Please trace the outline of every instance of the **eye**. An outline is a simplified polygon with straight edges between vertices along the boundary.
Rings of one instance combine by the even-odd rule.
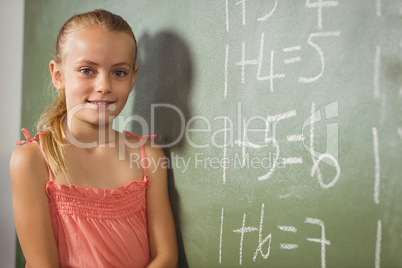
[[[117,76],[119,77],[123,77],[128,74],[126,73],[128,72],[126,72],[122,70],[117,70],[113,73]]]
[[[87,68],[83,68],[79,70],[82,74],[87,75],[93,74],[93,71],[91,69]]]

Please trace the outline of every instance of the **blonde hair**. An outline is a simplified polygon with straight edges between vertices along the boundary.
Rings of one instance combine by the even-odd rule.
[[[69,179],[70,175],[67,167],[67,163],[64,150],[66,135],[64,126],[66,121],[67,112],[65,91],[59,91],[58,96],[47,108],[43,113],[38,121],[37,128],[39,132],[46,130],[45,134],[39,136],[39,142],[44,153],[47,161],[52,172],[54,175],[59,169],[63,174],[70,185]],[[97,26],[109,31],[116,32],[122,32],[126,33],[133,38],[135,44],[134,55],[134,67],[135,65],[137,50],[137,45],[135,37],[131,28],[127,22],[121,17],[103,9],[96,9],[96,10],[75,15],[65,22],[59,32],[56,43],[56,47],[55,60],[58,64],[62,65],[68,43],[72,36],[72,34],[81,29]]]

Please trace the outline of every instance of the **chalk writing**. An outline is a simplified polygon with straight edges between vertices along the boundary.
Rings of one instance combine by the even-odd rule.
[[[248,0],[241,0],[235,4],[237,5],[241,4],[242,8],[242,24],[245,25],[246,23],[246,1]]]
[[[235,144],[241,146],[242,150],[242,163],[241,167],[244,167],[246,163],[246,155],[247,157],[246,151],[246,147],[259,149],[264,147],[264,145],[260,145],[253,143],[248,140],[248,134],[247,136],[248,131],[248,127],[249,121],[245,122],[247,121],[243,120],[243,131],[242,140],[237,140],[236,139]],[[265,120],[265,118],[262,118],[262,120]]]
[[[226,18],[226,30],[228,33],[230,29],[229,24],[229,5],[228,0],[225,1],[226,6],[225,4],[226,8],[225,10],[226,12],[225,11]]]
[[[301,61],[301,57],[299,56],[291,58],[289,58],[284,60],[284,63],[287,64],[295,63]],[[301,46],[293,46],[295,47],[291,47],[283,48],[283,52],[290,52],[299,51],[301,50]]]
[[[264,16],[257,19],[259,21],[264,21],[271,17],[274,13],[277,7],[278,1],[279,0],[275,0],[275,2],[273,8]]]
[[[221,220],[220,231],[220,236],[219,253],[219,263],[222,263],[222,249],[223,233],[223,226],[224,212],[224,208],[222,208]]]
[[[326,246],[329,245],[330,245],[330,241],[326,239],[325,231],[325,227],[323,222],[319,219],[313,218],[306,218],[306,223],[314,224],[315,225],[319,225],[321,228],[321,238],[307,238],[307,240],[311,242],[315,242],[321,244],[321,267],[324,268],[326,267]]]
[[[317,33],[311,33],[308,39],[308,44],[317,51],[318,54],[320,59],[321,65],[321,69],[320,73],[315,76],[311,77],[299,77],[299,82],[304,83],[309,83],[313,82],[317,80],[323,75],[325,67],[325,63],[324,54],[321,48],[315,43],[312,40],[317,37],[328,37],[339,36],[341,32],[321,32]]]
[[[241,66],[241,80],[244,85],[245,81],[245,66],[250,65],[256,65],[259,63],[256,59],[250,60],[248,60],[244,59],[246,58],[245,53],[246,55],[245,46],[245,42],[242,42],[242,50],[241,61],[237,62],[236,65],[237,66]]]
[[[380,91],[379,87],[380,79],[381,58],[381,48],[380,46],[376,46],[376,50],[374,60],[374,75],[373,79],[374,89],[374,98],[377,99],[380,97]]]
[[[265,33],[261,34],[259,49],[259,54],[258,58],[251,59],[247,59],[246,54],[246,41],[241,43],[242,50],[241,56],[241,60],[236,62],[234,66],[240,66],[241,70],[241,81],[244,85],[246,82],[246,66],[258,66],[257,68],[256,81],[264,81],[268,80],[270,85],[269,86],[270,92],[274,92],[274,79],[282,79],[286,77],[286,73],[275,73],[274,69],[275,65],[274,59],[275,57],[275,50],[270,50],[269,70],[269,74],[262,76],[262,72],[264,61],[264,51]],[[316,81],[323,76],[325,69],[325,60],[323,50],[313,39],[317,38],[334,37],[341,35],[339,31],[335,32],[323,32],[313,33],[309,35],[307,43],[317,52],[320,62],[320,73],[310,77],[299,76],[299,83],[311,83]],[[226,45],[225,68],[225,98],[227,95],[228,65],[229,49]],[[301,56],[295,56],[290,58],[284,59],[284,65],[293,64],[301,61]],[[282,52],[288,53],[301,50],[301,46],[282,48]]]
[[[304,146],[308,148],[312,157],[313,165],[310,174],[313,178],[316,174],[317,176],[318,182],[323,189],[327,189],[333,187],[339,179],[341,171],[338,161],[334,155],[328,152],[322,153],[315,151],[314,144],[315,133],[314,132],[314,124],[319,121],[321,121],[321,115],[319,111],[317,113],[315,110],[315,105],[316,104],[312,103],[311,109],[310,124],[309,122],[310,130],[310,146]],[[323,179],[319,165],[322,161],[335,167],[336,173],[333,179],[328,183],[324,183]],[[333,107],[335,104],[337,107],[337,102],[332,103],[328,106]],[[304,129],[308,123],[306,121],[302,128]],[[327,144],[332,142],[332,140],[327,140]],[[336,151],[337,149],[337,144],[336,145]],[[335,141],[337,142],[337,137]]]
[[[381,17],[382,15],[382,0],[375,0],[375,12],[377,17]]]
[[[227,43],[226,48],[225,59],[225,63],[224,80],[224,98],[228,97],[227,96],[228,86],[228,64],[229,50],[229,46]]]
[[[270,92],[274,92],[274,81],[278,79],[283,79],[287,76],[285,72],[275,73],[276,65],[275,60],[278,49],[273,47],[266,49],[265,47],[265,32],[262,31],[259,42],[259,53],[258,58],[249,56],[248,53],[255,51],[254,47],[248,39],[248,41],[242,40],[241,45],[241,59],[235,62],[235,66],[239,66],[241,70],[240,80],[243,85],[248,81],[246,78],[246,67],[257,66],[256,81],[269,81],[269,88]],[[325,67],[325,59],[323,49],[315,40],[317,38],[323,39],[329,37],[336,37],[340,35],[340,31],[329,31],[327,32],[317,32],[309,34],[307,41],[308,46],[314,49],[318,55],[320,64],[320,69],[319,73],[309,76],[299,76],[297,80],[301,83],[312,83],[318,80],[324,75]],[[335,7],[338,5],[338,1],[328,1],[318,0],[314,2],[307,0],[305,6],[310,9],[317,9],[318,18],[317,23],[317,29],[322,30],[323,19],[322,12],[324,8]],[[292,53],[292,56],[283,60],[283,64],[288,65],[301,62],[302,59],[300,55],[294,54],[301,51],[302,45],[294,45],[294,46],[282,48],[282,53]],[[242,27],[246,27],[247,23],[247,5],[253,3],[246,0],[235,1],[235,6],[241,6],[241,23]],[[225,79],[224,96],[227,97],[228,92],[227,83],[228,85],[229,67],[231,65],[229,61],[229,55],[230,51],[228,43],[225,49],[225,70],[224,75]],[[263,16],[257,18],[257,21],[261,23],[271,18],[277,9],[279,1],[275,0],[270,10]],[[229,1],[225,0],[226,31],[230,33],[229,6]],[[265,49],[270,59],[266,64],[264,60]],[[264,65],[269,65],[268,70],[268,74],[263,75]]]
[[[295,249],[296,249],[300,246],[298,244],[288,243],[280,243],[280,249],[290,250]],[[293,226],[278,226],[278,229],[285,232],[291,232],[295,233],[297,232],[297,228]]]
[[[299,245],[295,244],[281,243],[280,245],[280,249],[284,249],[289,250],[296,249],[299,247],[297,246]]]
[[[259,227],[246,225],[247,214],[243,212],[241,227],[232,231],[232,233],[240,234],[239,253],[239,265],[243,264],[244,254],[243,250],[244,248],[245,234],[249,233],[258,232],[258,241],[255,241],[256,248],[253,255],[252,259],[255,263],[259,255],[266,261],[270,255],[272,243],[272,233],[268,233],[267,235],[263,235],[264,223],[264,212],[265,206],[262,202],[261,209]],[[321,267],[325,268],[326,260],[326,247],[330,245],[330,241],[326,237],[325,226],[322,220],[315,218],[306,217],[303,223],[321,226],[321,236],[318,238],[306,238],[306,241],[320,244]],[[222,253],[224,249],[222,241],[222,233],[224,222],[224,216],[223,209],[222,207],[221,220],[221,236],[219,247],[219,262],[221,265],[224,261],[222,259]],[[295,250],[301,247],[301,245],[293,243],[287,243],[279,242],[278,249],[285,250]],[[277,225],[277,228],[281,231],[289,233],[295,233],[299,230],[295,226],[283,225]],[[247,240],[255,239],[255,235],[249,235]]]
[[[290,193],[284,194],[279,194],[279,198],[281,199],[285,199],[288,198],[294,194],[295,190],[295,186],[292,186],[292,189]],[[298,195],[296,195],[297,198],[302,198]]]
[[[286,137],[287,141],[291,142],[296,141],[304,141],[304,135],[302,134],[298,135],[289,135]]]
[[[292,110],[290,111],[272,116],[268,115],[267,118],[266,130],[265,135],[265,142],[268,143],[272,143],[273,148],[275,148],[275,157],[271,167],[266,174],[258,177],[258,180],[261,181],[265,180],[271,177],[271,176],[274,172],[279,158],[280,152],[279,144],[278,144],[276,136],[276,130],[277,124],[281,121],[295,116],[296,114],[296,110]],[[295,164],[297,163],[292,163],[292,161],[288,161],[288,164]],[[272,131],[270,130],[270,126],[272,126]]]
[[[278,229],[282,231],[291,232],[295,232],[293,233],[297,232],[297,228],[293,226],[278,226]]]
[[[257,115],[251,117],[247,119],[242,119],[241,104],[239,101],[238,106],[238,127],[239,133],[238,138],[234,140],[233,144],[241,148],[241,162],[239,167],[242,168],[249,165],[250,156],[248,149],[260,151],[265,148],[269,147],[273,149],[273,153],[268,149],[269,166],[259,166],[265,168],[267,173],[257,176],[258,180],[262,181],[266,180],[272,176],[278,166],[280,159],[283,168],[288,165],[303,164],[303,157],[298,155],[283,157],[283,155],[277,135],[277,127],[279,122],[296,116],[296,110],[291,110],[280,114],[263,116]],[[285,136],[288,143],[301,142],[310,154],[313,161],[313,165],[310,173],[312,177],[316,177],[320,185],[324,190],[334,186],[339,178],[341,170],[337,159],[338,155],[338,123],[334,123],[326,124],[327,128],[327,147],[325,152],[319,152],[315,150],[314,141],[316,137],[314,129],[316,123],[322,121],[322,118],[320,110],[315,111],[315,104],[312,102],[311,116],[303,123],[302,134],[293,134]],[[220,116],[224,121],[223,130],[224,136],[223,155],[223,159],[228,159],[228,147],[231,143],[228,139],[229,133],[232,141],[233,133],[233,124],[228,116]],[[320,166],[321,163],[325,163],[334,167],[336,171],[335,176],[329,181],[323,178]],[[334,102],[325,106],[325,119],[337,118],[338,114],[338,102]],[[249,132],[259,133],[264,134],[262,143],[260,138],[258,142],[250,141],[249,136]],[[250,128],[250,123],[259,121],[266,127],[258,129]],[[310,129],[309,137],[310,143],[306,144],[304,131],[308,126]],[[224,185],[226,182],[226,171],[228,167],[226,164],[223,166],[222,179]],[[237,153],[234,160],[239,160]],[[227,126],[229,121],[230,127]],[[212,136],[216,136],[216,132]]]
[[[373,143],[374,156],[375,166],[375,172],[374,191],[374,200],[375,204],[379,204],[380,202],[379,196],[380,194],[380,168],[379,148],[378,139],[378,133],[377,128],[373,127],[372,129]]]
[[[236,1],[235,6],[241,6],[241,22],[244,27],[247,23],[246,15],[247,13],[247,8],[246,4],[249,0],[241,0],[237,2]],[[259,21],[264,21],[268,20],[268,18],[272,17],[276,10],[278,4],[278,0],[275,0],[275,1],[271,9],[263,15],[257,18],[256,20]],[[225,11],[226,19],[226,31],[230,31],[230,25],[229,27],[230,22],[229,17],[229,4],[228,0],[226,0],[225,3],[225,7],[226,13]]]
[[[234,230],[233,231],[233,232],[240,233],[240,238],[239,259],[239,264],[242,264],[243,248],[243,244],[244,234],[249,232],[253,232],[259,230],[255,227],[246,227],[245,224],[246,219],[246,215],[244,212],[243,217],[242,227],[238,229]]]
[[[261,213],[259,229],[258,244],[258,246],[255,252],[253,257],[253,261],[255,262],[259,253],[260,253],[263,258],[266,259],[269,257],[270,253],[270,249],[272,237],[271,233],[263,239],[262,238],[263,221],[264,217],[264,204],[263,202],[261,209]],[[263,251],[263,247],[268,241],[267,251],[268,252],[264,254]]]
[[[360,129],[371,129],[372,146],[373,160],[374,182],[363,185],[373,192],[371,205],[382,211],[380,204],[380,193],[388,198],[392,194],[386,192],[385,185],[381,185],[381,161],[386,162],[387,146],[398,146],[402,137],[402,128],[400,124],[388,124],[388,119],[394,104],[391,98],[397,95],[397,101],[402,100],[402,86],[393,84],[398,78],[399,65],[396,58],[389,64],[391,42],[380,40],[384,33],[377,28],[363,29],[381,23],[388,26],[386,12],[392,9],[402,15],[402,1],[395,1],[393,8],[381,0],[373,0],[352,19],[354,23],[362,17],[366,19],[356,35],[346,24],[337,22],[335,29],[331,24],[340,14],[353,14],[354,9],[340,10],[336,8],[352,7],[348,1],[328,0],[305,0],[298,4],[298,10],[284,1],[273,0],[263,2],[243,0],[220,1],[222,15],[226,18],[226,45],[220,47],[222,53],[221,68],[223,72],[223,98],[227,105],[240,100],[247,103],[245,111],[239,110],[235,131],[239,135],[231,142],[232,123],[229,116],[225,116],[223,158],[235,159],[239,165],[233,170],[235,186],[240,188],[238,201],[250,205],[269,194],[269,201],[280,209],[286,208],[300,201],[312,202],[324,200],[318,196],[325,192],[337,199],[340,193],[352,179],[341,177],[341,171],[359,174],[348,157],[357,155],[358,146],[342,146],[342,155],[338,160],[338,104],[358,112],[354,113],[344,109],[341,115],[349,120],[342,130],[352,135],[343,139],[352,144],[357,136],[367,142],[367,136],[348,132],[348,128],[360,114],[360,100],[369,107],[364,94],[354,95],[356,76],[364,75],[365,85],[371,99],[379,103],[380,125],[392,130],[392,135],[379,135],[380,128],[364,125]],[[270,224],[278,218],[270,218],[264,211],[268,205],[268,200],[261,204],[259,223],[251,211],[242,211],[231,215],[236,206],[222,208],[220,216],[219,257],[218,262],[224,265],[227,257],[224,253],[229,246],[235,246],[236,262],[240,265],[250,262],[276,262],[272,256],[277,252],[296,256],[307,247],[317,250],[316,260],[324,268],[327,264],[327,255],[338,243],[326,229],[332,229],[325,218],[318,215],[309,218],[305,215],[317,214],[320,210],[312,210],[304,215],[299,223],[285,223],[281,214],[275,225]],[[377,217],[374,268],[380,268],[383,227],[381,217]],[[367,50],[358,55],[356,48],[364,48],[348,38],[359,38],[375,36],[375,41],[369,39]],[[249,173],[250,159],[262,156],[269,159],[269,165],[256,167]],[[232,190],[228,173],[229,165],[222,167],[222,186],[224,191]],[[346,67],[355,64],[362,66],[358,72],[344,77],[343,66],[345,71],[355,70]],[[294,12],[298,12],[298,20],[286,21],[286,29],[281,22]],[[308,31],[298,26],[306,23],[304,17],[309,18]],[[347,90],[352,100],[345,101],[341,98]],[[296,120],[304,114],[301,131]],[[339,59],[338,70],[331,70],[334,61]],[[317,232],[304,234],[303,226]],[[299,153],[297,145],[303,145],[306,150]],[[354,62],[355,58],[365,60],[364,64]],[[261,134],[250,127],[258,125]],[[256,180],[250,187],[245,180]],[[370,110],[366,117],[376,118]],[[385,159],[380,158],[380,144]],[[402,43],[398,38],[396,45],[402,47]],[[340,79],[351,80],[340,84]],[[390,137],[395,138],[399,140],[384,140]],[[221,31],[225,31],[223,19]],[[281,125],[290,124],[292,129]],[[274,226],[275,230],[271,232],[270,226]],[[402,235],[397,229],[397,237]],[[228,244],[234,240],[236,245]],[[368,236],[375,231],[369,230]],[[255,115],[256,110],[262,114]],[[364,160],[359,158],[357,164]],[[383,85],[383,77],[387,84]],[[369,254],[375,250],[373,246]],[[230,217],[231,221],[224,219]]]
[[[377,225],[376,239],[375,256],[375,268],[380,268],[380,262],[381,252],[381,248],[382,230],[382,225],[381,220],[378,220]]]
[[[312,2],[309,0],[306,1],[306,6],[309,8],[317,8],[318,18],[317,23],[317,27],[318,29],[322,29],[322,21],[323,23],[322,15],[322,11],[324,7],[335,7],[338,5],[338,1],[329,1],[317,0],[317,2]]]

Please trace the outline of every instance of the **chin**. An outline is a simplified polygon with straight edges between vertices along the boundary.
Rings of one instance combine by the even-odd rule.
[[[72,115],[74,119],[73,120],[73,125],[75,121],[79,122],[77,121],[95,126],[106,126],[114,122],[112,121],[117,117],[118,113],[114,110],[113,112],[105,110],[102,111],[100,110],[84,109]]]
[[[76,118],[79,119],[81,122],[85,122],[91,125],[96,126],[106,126],[113,123],[113,120],[117,117],[114,115],[109,115],[103,116],[105,115],[99,116],[99,114],[97,114],[95,115],[82,117],[80,118]]]
[[[116,117],[110,117],[106,118],[98,117],[99,118],[95,118],[91,120],[87,120],[93,125],[100,126],[105,126],[113,123],[113,119]]]

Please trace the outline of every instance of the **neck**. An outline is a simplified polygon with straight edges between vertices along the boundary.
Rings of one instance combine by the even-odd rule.
[[[65,132],[67,137],[68,143],[81,148],[85,148],[106,147],[108,143],[113,143],[115,140],[115,132],[112,127],[112,123],[101,125],[95,125],[89,124],[82,122],[72,122],[67,120],[65,127]]]

